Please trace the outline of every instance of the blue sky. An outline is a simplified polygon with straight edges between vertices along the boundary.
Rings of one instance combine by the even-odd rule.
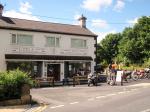
[[[52,22],[68,24],[78,24],[77,18],[79,18],[81,14],[82,14],[87,17],[87,27],[92,31],[98,35],[98,42],[103,38],[104,38],[106,34],[111,33],[115,33],[120,32],[126,27],[131,26],[135,23],[136,23],[137,19],[142,16],[150,16],[150,0],[0,0],[0,4],[1,3],[5,5],[4,14],[2,15],[16,18],[29,19],[41,21],[45,21]]]

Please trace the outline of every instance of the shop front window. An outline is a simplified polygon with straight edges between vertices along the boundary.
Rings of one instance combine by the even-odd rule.
[[[69,72],[70,76],[79,75],[83,76],[84,75],[89,75],[87,73],[90,71],[91,67],[90,68],[91,64],[90,62],[84,62],[82,63],[69,63]]]
[[[33,78],[37,77],[41,77],[42,71],[42,62],[7,62],[7,70],[10,71],[8,70],[13,70],[18,69],[25,72],[31,76]]]

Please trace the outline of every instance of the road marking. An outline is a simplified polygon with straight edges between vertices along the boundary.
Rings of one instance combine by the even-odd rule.
[[[40,111],[41,107],[40,105],[38,108],[32,111],[33,112],[38,112],[39,109]]]
[[[118,94],[122,94],[126,92],[118,92]]]
[[[105,96],[113,96],[117,94],[112,93],[114,94],[109,94]]]
[[[51,109],[63,107],[65,105],[56,105],[58,106],[54,106],[50,107]]]
[[[95,98],[98,98],[96,99],[107,97],[105,96],[99,96]]]
[[[88,101],[93,101],[94,99],[95,98],[92,98],[88,99]]]
[[[80,102],[78,102],[72,102],[69,104],[76,104]]]
[[[41,109],[36,112],[41,112],[47,108],[47,105],[44,105]]]
[[[41,112],[48,107],[46,106],[48,105],[41,105],[41,106],[31,112]]]
[[[140,111],[143,112],[150,112],[150,109],[145,109],[147,110]]]

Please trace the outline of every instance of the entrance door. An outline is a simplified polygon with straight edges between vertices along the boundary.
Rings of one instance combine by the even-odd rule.
[[[60,64],[47,64],[47,77],[54,77],[55,81],[60,81]]]

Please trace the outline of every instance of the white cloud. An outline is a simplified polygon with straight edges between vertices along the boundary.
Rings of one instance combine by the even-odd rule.
[[[135,25],[133,24],[137,23],[138,19],[137,17],[131,20],[127,20],[127,24],[128,23],[132,25]]]
[[[76,14],[75,16],[74,14],[74,19],[77,20],[82,16],[80,14]]]
[[[31,5],[29,2],[22,3],[21,1],[20,5],[19,12],[18,12],[14,10],[10,10],[3,13],[4,16],[9,17],[18,18],[22,19],[33,20],[39,21],[41,20],[37,17],[32,15],[32,14],[33,13],[28,10],[33,7]]]
[[[109,25],[108,25],[107,21],[99,19],[94,19],[96,20],[92,20],[92,25],[93,27],[102,28],[108,28]]]
[[[114,5],[114,10],[118,12],[119,12],[124,8],[125,4],[123,1],[124,0],[117,0],[117,2],[115,6]]]
[[[93,11],[98,11],[102,9],[103,8],[110,6],[112,4],[112,0],[84,0],[81,6],[82,7],[88,10]]]
[[[24,13],[16,12],[15,10],[12,10],[4,12],[4,14],[3,15],[7,17],[20,18],[21,19],[34,20],[40,21],[40,19],[38,17],[27,14],[22,14]]]
[[[79,25],[79,21],[78,20],[81,16],[81,15],[77,13],[77,14],[74,15],[74,18],[75,22],[74,20],[72,24],[77,25]]]
[[[97,40],[98,44],[102,39],[104,39],[106,35],[112,33],[112,34],[116,33],[116,30],[110,30],[112,31],[104,32],[95,32],[98,36]]]
[[[20,8],[19,9],[21,13],[31,14],[32,13],[28,10],[31,8],[32,8],[32,7],[29,2],[24,2],[26,3],[21,2],[20,4]]]

